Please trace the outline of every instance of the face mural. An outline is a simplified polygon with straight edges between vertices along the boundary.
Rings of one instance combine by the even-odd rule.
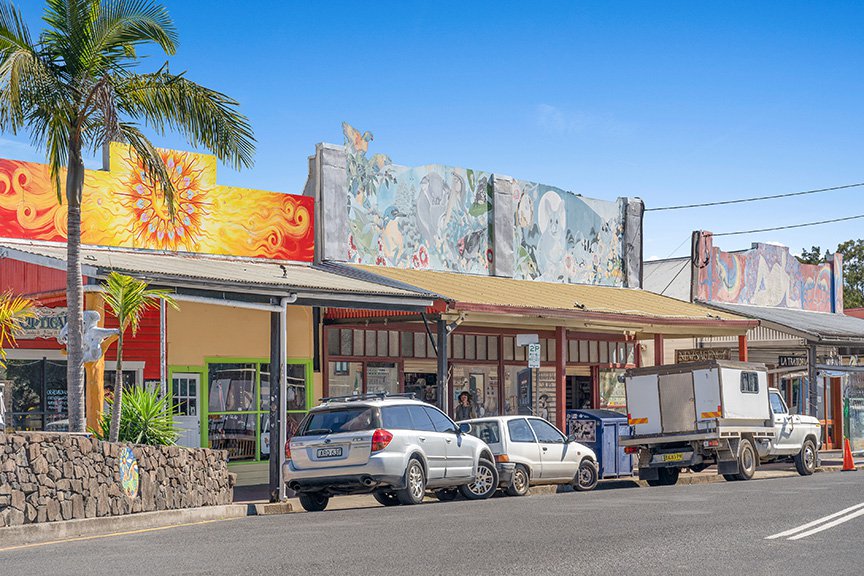
[[[842,310],[842,299],[835,303],[832,299],[833,264],[829,262],[815,265],[802,264],[789,251],[787,247],[756,243],[751,250],[739,252],[724,252],[714,247],[710,233],[703,233],[700,246],[702,266],[698,270],[698,300],[799,309],[823,312]]]
[[[412,168],[394,165],[388,156],[381,154],[367,156],[368,144],[373,138],[369,132],[362,133],[343,122],[347,156],[348,188],[348,260],[357,263],[421,269],[449,270],[462,272],[487,273],[492,257],[489,239],[489,220],[491,208],[491,183],[489,174],[461,168],[433,165]]]
[[[176,192],[175,214],[172,218],[159,186],[144,171],[140,162],[129,147],[112,143],[110,171],[86,170],[82,206],[82,241],[86,244],[305,261],[312,261],[314,251],[312,218],[313,198],[226,186],[216,184],[216,158],[208,155],[170,150],[159,150]],[[0,237],[58,241],[66,241],[66,204],[59,204],[46,165],[1,159],[0,164]]]
[[[624,283],[623,250],[624,217],[620,204],[583,198],[575,194],[557,188],[516,179],[513,185],[513,200],[515,207],[515,277],[548,281],[619,286]]]
[[[481,274],[493,273],[494,258],[512,259],[512,277],[523,279],[619,286],[624,285],[624,203],[588,199],[555,187],[519,180],[505,179],[513,195],[503,209],[496,204],[493,174],[486,172],[440,165],[408,167],[393,164],[387,155],[367,153],[374,136],[343,123],[347,158],[348,228],[347,261],[363,264]],[[494,212],[506,209],[506,222],[512,222],[512,228],[496,232],[514,235],[512,252],[495,254]]]

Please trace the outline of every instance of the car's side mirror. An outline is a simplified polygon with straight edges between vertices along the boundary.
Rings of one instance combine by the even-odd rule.
[[[566,442],[568,443],[577,442],[575,434],[571,433],[566,438]]]
[[[468,434],[471,432],[472,428],[470,423],[460,423],[458,426],[458,433],[461,434]]]

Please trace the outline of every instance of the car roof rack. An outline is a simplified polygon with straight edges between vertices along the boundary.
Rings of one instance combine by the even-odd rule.
[[[415,393],[411,392],[407,393],[390,393],[385,391],[383,392],[379,392],[360,394],[341,396],[335,396],[323,397],[318,400],[322,403],[359,401],[374,399],[399,398],[416,399]]]

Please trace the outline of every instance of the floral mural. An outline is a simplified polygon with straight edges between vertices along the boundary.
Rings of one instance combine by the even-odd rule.
[[[842,297],[835,303],[833,295],[834,264],[830,262],[813,265],[800,263],[787,247],[767,244],[754,244],[752,249],[739,252],[725,252],[713,246],[713,238],[710,232],[703,232],[700,239],[697,293],[696,298],[700,301],[789,308],[823,312],[842,311]]]
[[[159,150],[176,190],[175,214],[172,218],[160,190],[144,172],[139,161],[129,147],[112,143],[110,151],[110,171],[86,170],[82,206],[82,241],[87,244],[306,261],[312,261],[314,253],[313,224],[313,199],[301,196],[216,185],[216,158],[209,155],[169,150]],[[47,165],[0,159],[0,237],[61,241],[66,240],[66,205],[58,203]]]
[[[515,180],[512,189],[515,212],[515,277],[547,281],[620,286],[624,281],[623,236],[624,232],[622,207],[617,203],[588,199],[560,189],[536,183]]]
[[[374,138],[369,132],[361,133],[346,123],[343,127],[347,156],[348,208],[348,260],[357,263],[421,269],[447,270],[474,273],[487,273],[493,257],[490,243],[491,187],[491,174],[467,169],[436,165],[406,167],[393,164],[388,156],[381,154],[367,155],[369,142]]]

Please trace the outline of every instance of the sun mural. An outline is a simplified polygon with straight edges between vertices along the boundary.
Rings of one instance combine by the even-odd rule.
[[[170,150],[159,150],[175,189],[175,210],[173,218],[163,197],[160,185],[146,174],[140,161],[127,146],[112,143],[110,151],[110,171],[86,171],[82,207],[82,241],[87,244],[308,261],[313,259],[313,199],[309,197],[216,185],[216,158],[208,155]],[[0,159],[0,237],[61,241],[66,240],[66,206],[58,203],[46,165]]]

